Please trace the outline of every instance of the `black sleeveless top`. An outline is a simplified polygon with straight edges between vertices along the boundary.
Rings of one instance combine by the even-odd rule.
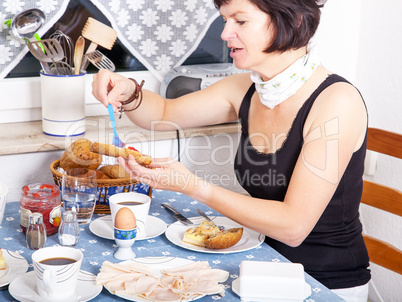
[[[291,247],[266,236],[265,242],[292,262],[303,264],[305,271],[330,289],[347,288],[366,284],[370,279],[369,260],[362,234],[362,228],[358,213],[362,190],[362,179],[366,146],[366,138],[360,149],[354,153],[330,202],[312,231],[299,247]],[[242,128],[240,141],[235,160],[235,171],[238,181],[251,196],[258,198],[283,201],[285,196],[292,173],[303,144],[303,127],[314,101],[323,90],[335,82],[348,82],[338,75],[329,75],[305,102],[298,112],[286,139],[281,148],[274,153],[266,154],[258,152],[249,142],[248,119],[251,98],[255,91],[255,85],[251,85],[242,102],[239,113]]]

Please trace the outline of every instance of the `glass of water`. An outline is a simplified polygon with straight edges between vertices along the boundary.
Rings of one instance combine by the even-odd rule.
[[[74,168],[64,171],[62,179],[62,198],[65,211],[66,210],[75,211],[77,214],[77,222],[80,224],[90,223],[95,208],[97,188],[96,171],[84,168]]]

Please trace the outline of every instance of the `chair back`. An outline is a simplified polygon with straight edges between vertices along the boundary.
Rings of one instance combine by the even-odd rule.
[[[382,185],[370,181],[364,180],[363,187],[363,193],[361,202],[368,205],[402,217],[402,192],[398,190]],[[382,240],[364,234],[364,238],[368,251],[371,262],[386,268],[402,275],[402,251],[398,249],[394,246]],[[402,135],[384,130],[369,127],[367,135],[367,150],[370,150],[397,158],[402,159]]]

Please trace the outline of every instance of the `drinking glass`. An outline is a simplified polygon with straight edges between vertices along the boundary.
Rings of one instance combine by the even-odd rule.
[[[68,170],[63,173],[62,182],[62,198],[65,210],[75,211],[77,214],[77,222],[80,224],[84,224],[90,222],[95,208],[97,188],[96,171],[84,168],[74,168]]]

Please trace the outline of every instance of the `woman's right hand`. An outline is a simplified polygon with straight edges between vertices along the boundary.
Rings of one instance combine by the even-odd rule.
[[[102,68],[99,72],[93,75],[92,89],[92,93],[95,98],[106,106],[110,103],[112,104],[115,110],[122,105],[120,102],[126,100],[131,96],[135,89],[135,85],[132,81],[125,77]]]

